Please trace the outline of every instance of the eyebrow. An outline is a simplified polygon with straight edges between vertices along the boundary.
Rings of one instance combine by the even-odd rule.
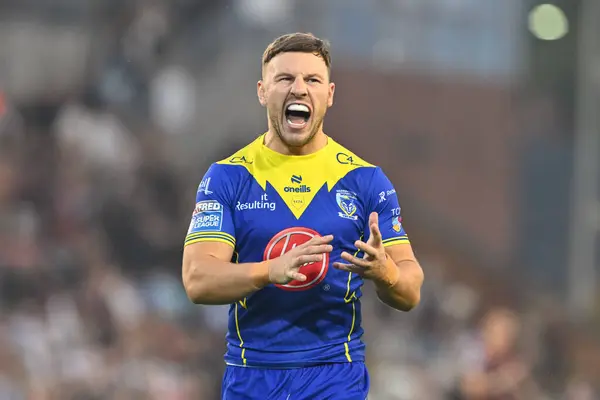
[[[310,78],[318,78],[322,80],[326,78],[325,77],[318,73],[313,73],[308,75],[305,77]]]
[[[274,75],[274,79],[287,76],[293,77],[295,75],[294,74],[287,72],[281,72]],[[322,80],[325,79],[321,74],[317,73],[310,73],[305,76],[305,78],[318,78]]]

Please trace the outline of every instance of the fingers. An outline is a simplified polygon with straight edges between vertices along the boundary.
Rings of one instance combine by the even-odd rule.
[[[369,216],[369,225],[378,225],[378,213],[376,212],[371,212]]]
[[[332,245],[328,244],[333,239],[333,235],[329,235],[321,237],[315,237],[300,246],[297,247],[302,254],[314,254],[329,253],[334,250]]]
[[[370,266],[371,262],[367,260],[360,258],[358,258],[346,252],[342,252],[341,254],[341,258],[349,263],[359,267],[366,268]]]
[[[355,246],[360,250],[364,252],[365,254],[375,258],[379,256],[379,250],[374,247],[371,245],[362,241],[355,241]]]
[[[297,272],[299,271],[292,270],[290,270],[286,272],[286,276],[292,280],[294,280],[304,282],[307,278],[304,274]]]
[[[373,246],[376,247],[380,246],[382,242],[382,237],[379,229],[378,216],[377,212],[372,212],[369,217],[370,237],[370,241]]]
[[[333,246],[329,245],[317,245],[315,246],[310,246],[306,248],[303,252],[303,253],[308,254],[316,254],[329,253],[333,250]]]
[[[293,254],[291,251],[288,255],[292,258],[288,258],[289,262],[284,268],[284,272],[282,271],[287,280],[306,281],[307,276],[299,272],[299,269],[303,266],[309,264],[323,261],[325,253],[330,253],[334,247],[327,243],[334,239],[332,235],[327,235],[322,237],[315,237],[303,244],[295,248]]]
[[[306,255],[301,255],[295,260],[294,265],[294,266],[299,267],[308,264],[316,262],[319,262],[323,260],[323,255],[321,254],[304,254]]]
[[[333,267],[339,270],[355,273],[361,275],[365,272],[365,268],[360,267],[352,264],[347,264],[338,262],[334,262],[336,263],[333,263]]]
[[[328,235],[324,236],[316,236],[304,244],[305,247],[313,246],[317,245],[326,244],[332,241],[333,239],[333,235]]]

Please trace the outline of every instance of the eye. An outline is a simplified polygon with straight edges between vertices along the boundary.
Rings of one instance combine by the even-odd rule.
[[[279,81],[291,81],[292,79],[291,77],[285,76],[280,78],[279,77]]]
[[[309,78],[308,81],[310,83],[320,83],[320,80],[316,78]]]

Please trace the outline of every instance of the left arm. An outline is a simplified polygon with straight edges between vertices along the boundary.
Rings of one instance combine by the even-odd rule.
[[[369,215],[363,231],[369,236],[366,242],[356,241],[355,246],[365,254],[362,258],[353,256],[346,252],[342,253],[341,258],[350,264],[334,263],[334,267],[359,274],[364,278],[370,279],[374,282],[379,299],[390,307],[403,311],[408,311],[415,307],[420,302],[420,291],[424,278],[423,271],[417,261],[402,223],[401,209],[394,186],[378,166],[370,178],[365,198]]]
[[[420,291],[424,278],[424,274],[414,255],[410,243],[400,243],[385,247],[384,245],[379,227],[377,212],[372,212],[369,219],[370,236],[368,242],[356,241],[354,245],[366,255],[361,259],[346,252],[342,252],[341,257],[350,264],[334,263],[334,267],[346,271],[356,273],[374,282],[379,299],[389,306],[401,311],[409,311],[420,303]]]
[[[390,277],[386,280],[374,280],[377,294],[379,299],[384,303],[393,308],[403,311],[409,311],[420,303],[420,290],[424,280],[424,275],[423,271],[415,257],[411,245],[408,243],[390,246],[385,248],[387,268],[390,271],[383,275]]]

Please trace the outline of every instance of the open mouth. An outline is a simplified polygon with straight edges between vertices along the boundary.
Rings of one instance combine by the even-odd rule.
[[[287,122],[291,127],[296,128],[301,128],[305,126],[310,118],[311,114],[309,107],[303,104],[295,103],[291,103],[285,110],[285,117]]]

